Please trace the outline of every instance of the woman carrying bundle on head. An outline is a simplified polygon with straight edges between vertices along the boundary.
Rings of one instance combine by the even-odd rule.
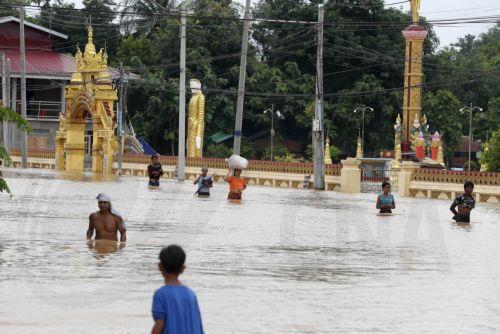
[[[229,188],[228,199],[231,200],[241,200],[242,198],[242,193],[246,188],[246,184],[245,180],[241,177],[242,170],[240,169],[235,169],[234,171],[230,170],[229,170],[228,174],[225,178],[225,181],[229,183]]]
[[[242,170],[248,168],[248,161],[238,155],[234,155],[227,159],[229,167],[229,171],[227,175],[224,180],[229,183],[229,187],[228,200],[242,200],[242,193],[246,188],[246,184],[245,180],[241,176]]]

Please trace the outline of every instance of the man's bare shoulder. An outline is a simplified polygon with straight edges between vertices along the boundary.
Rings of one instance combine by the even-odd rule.
[[[114,219],[116,223],[121,223],[122,221],[122,220],[119,216],[115,215],[112,215],[112,216]]]
[[[95,219],[99,214],[99,212],[94,212],[89,215],[89,219]]]

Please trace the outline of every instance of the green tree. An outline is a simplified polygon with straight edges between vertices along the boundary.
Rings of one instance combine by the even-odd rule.
[[[137,133],[148,140],[159,152],[166,152],[167,144],[163,139],[165,130],[176,131],[178,122],[179,30],[178,20],[171,18],[156,22],[153,29],[139,29],[134,33],[124,37],[117,53],[117,58],[141,76],[141,80],[129,83],[129,100],[128,109]],[[207,99],[205,114],[206,125],[205,132],[207,136],[218,131],[230,133],[234,130],[234,111],[236,107],[235,96],[222,92],[238,85],[239,54],[241,46],[241,22],[237,20],[229,20],[222,25],[218,16],[239,18],[239,7],[230,1],[199,0],[193,3],[190,9],[193,17],[188,19],[187,60],[188,64],[187,79],[196,78],[201,81],[203,91]],[[185,99],[190,100],[189,87]]]
[[[1,2],[0,9],[0,17],[9,16],[19,17],[19,13],[18,6],[21,5],[29,5],[31,1],[25,0],[6,0]]]
[[[500,172],[500,125],[496,131],[492,133],[492,136],[488,142],[483,145],[483,151],[481,154],[480,161],[481,165],[485,167],[486,170],[492,172]]]
[[[106,48],[112,62],[115,58],[114,56],[121,37],[118,25],[114,22],[116,15],[114,9],[115,3],[111,0],[83,0],[83,8],[77,11],[74,3],[67,2],[64,0],[44,0],[40,13],[36,19],[40,25],[62,33],[68,35],[69,41],[62,43],[56,43],[55,48],[58,51],[74,54],[76,45],[80,45],[82,49],[86,44],[88,39],[87,28],[90,22],[93,27],[93,36],[94,44],[99,48]]]
[[[463,135],[462,116],[459,111],[461,104],[460,100],[451,92],[447,90],[439,90],[434,93],[430,92],[424,95],[423,108],[426,112],[427,119],[430,126],[429,130],[431,134],[439,130],[442,140],[445,145],[445,150],[444,154],[446,158],[450,158],[455,150]]]
[[[409,14],[393,8],[384,8],[382,0],[373,0],[368,6],[352,1],[337,1],[326,6],[324,55],[325,125],[334,144],[349,156],[355,153],[360,117],[352,112],[357,107],[365,105],[374,108],[374,113],[366,112],[365,155],[377,156],[381,149],[392,148],[394,135],[392,125],[402,109],[402,92],[405,56],[405,41],[400,32],[410,24]],[[248,136],[268,128],[270,118],[261,112],[273,106],[286,118],[275,123],[276,131],[288,139],[300,140],[304,152],[311,141],[311,123],[314,113],[316,34],[315,25],[259,21],[252,23],[252,35],[248,59],[243,133]],[[449,156],[465,126],[466,119],[455,112],[470,101],[485,108],[483,116],[474,120],[478,138],[486,139],[499,121],[498,81],[494,74],[498,69],[498,27],[479,37],[466,37],[450,48],[436,52],[438,41],[430,25],[423,18],[420,23],[430,31],[425,43],[424,70],[424,114],[428,115],[431,130],[443,132]],[[130,83],[128,108],[137,132],[148,139],[160,152],[172,151],[169,146],[177,144],[164,139],[164,132],[175,133],[177,128],[179,40],[179,21],[168,14],[162,17],[154,14],[177,8],[180,2],[163,0],[154,2],[129,0],[140,20],[130,23],[135,28],[127,31],[120,43],[116,61],[122,61],[141,76],[141,80]],[[198,0],[191,4],[187,30],[187,79],[200,78],[206,98],[206,135],[220,131],[232,133],[234,124],[241,43],[241,6],[228,0]],[[313,22],[317,20],[317,6],[316,2],[262,0],[255,5],[254,16],[259,19],[278,18]],[[444,117],[447,113],[454,114],[449,118]]]
[[[439,52],[428,57],[428,62],[424,65],[427,81],[432,84],[445,85],[447,90],[460,98],[461,102],[460,108],[472,104],[483,108],[483,112],[477,114],[474,118],[474,137],[484,141],[490,136],[500,122],[500,83],[498,79],[498,72],[500,68],[500,56],[498,50],[500,50],[500,22],[486,33],[477,36],[467,35],[450,47],[445,48]],[[464,116],[458,121],[464,128],[468,128],[468,116]],[[435,92],[443,87],[431,87],[425,91]]]
[[[26,120],[22,118],[19,114],[9,108],[4,108],[0,107],[0,122],[7,122],[12,123],[18,128],[22,131],[31,132],[31,129]],[[8,153],[4,147],[0,146],[0,158],[4,163],[6,162],[10,163],[11,159]],[[10,190],[5,180],[3,178],[0,170],[0,192],[5,192],[10,193]]]

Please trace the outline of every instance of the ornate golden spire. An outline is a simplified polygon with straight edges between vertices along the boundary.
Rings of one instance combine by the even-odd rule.
[[[89,24],[87,30],[88,28],[88,41],[85,47],[85,53],[89,54],[90,55],[95,55],[96,53],[95,45],[93,43],[93,29],[91,25],[92,24]]]

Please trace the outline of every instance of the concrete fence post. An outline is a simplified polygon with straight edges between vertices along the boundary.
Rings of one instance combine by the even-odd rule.
[[[359,167],[361,162],[354,158],[349,158],[341,161],[342,165],[341,174],[341,192],[348,193],[361,193],[361,171]]]
[[[398,188],[398,192],[399,196],[406,197],[410,197],[410,184],[412,176],[414,170],[418,168],[418,164],[417,166],[414,162],[408,161],[404,161],[401,165],[400,169],[400,173],[398,183],[399,181]]]

